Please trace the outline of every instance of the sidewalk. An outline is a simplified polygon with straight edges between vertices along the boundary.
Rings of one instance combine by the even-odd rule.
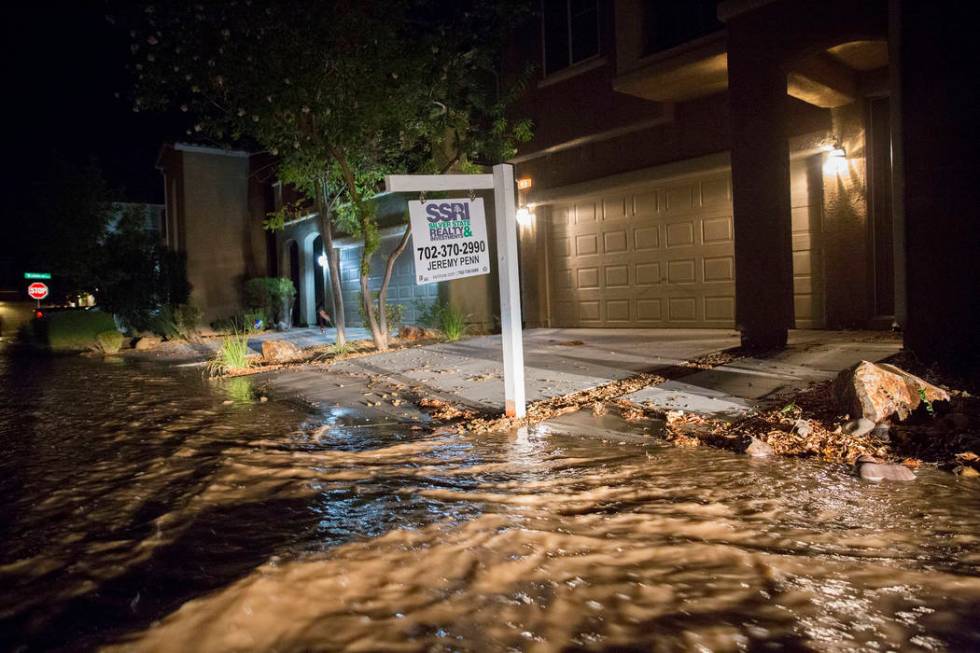
[[[900,350],[900,339],[888,333],[874,332],[793,331],[788,348],[770,357],[744,358],[707,370],[678,367],[682,362],[738,345],[738,334],[725,330],[687,330],[537,329],[524,332],[526,391],[529,402],[589,389],[642,372],[674,377],[661,385],[648,387],[625,397],[634,402],[710,414],[737,413],[748,409],[774,392],[832,378],[838,371],[862,359],[880,360]],[[282,371],[267,379],[275,390],[283,390],[322,407],[337,407],[361,391],[368,392],[367,381],[412,387],[420,394],[486,411],[502,412],[503,392],[500,336],[482,336],[455,343],[442,343],[340,361],[326,370],[309,369]],[[406,406],[390,407],[380,391],[363,403],[392,419],[417,419],[418,413]]]

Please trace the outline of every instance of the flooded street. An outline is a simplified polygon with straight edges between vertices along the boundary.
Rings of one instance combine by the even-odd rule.
[[[926,469],[915,483],[873,485],[838,467],[796,460],[758,461],[726,452],[558,435],[542,426],[527,433],[471,436],[441,435],[312,415],[282,401],[257,402],[247,381],[221,385],[204,381],[199,371],[77,358],[28,358],[0,350],[0,650],[225,651],[497,651],[980,650],[980,482]]]

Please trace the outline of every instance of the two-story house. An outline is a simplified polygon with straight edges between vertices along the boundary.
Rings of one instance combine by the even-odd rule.
[[[536,137],[515,156],[520,202],[531,214],[520,228],[524,315],[527,326],[588,327],[706,327],[739,329],[746,345],[781,347],[790,328],[903,328],[908,344],[927,357],[975,362],[978,301],[974,230],[977,187],[969,132],[978,122],[969,114],[975,94],[966,4],[939,0],[542,0],[538,17],[524,28],[507,54],[504,76],[534,63],[538,74],[514,113],[533,119]],[[240,179],[234,213],[252,221],[219,239],[206,233],[194,237],[202,253],[191,255],[192,228],[167,203],[172,239],[187,248],[189,264],[217,266],[228,247],[243,250],[233,257],[234,274],[270,272],[293,278],[300,290],[296,322],[311,322],[315,303],[326,302],[331,291],[313,216],[288,226],[265,251],[254,222],[275,204],[275,191],[250,191],[247,160],[221,164]],[[491,325],[496,302],[492,279],[454,281],[439,289],[415,287],[406,256],[396,275],[394,299],[409,303],[449,293]],[[340,238],[348,321],[355,324],[357,241]],[[204,153],[182,145],[185,165],[168,167],[168,184],[187,189],[188,163]],[[386,231],[385,249],[397,241],[398,228]]]

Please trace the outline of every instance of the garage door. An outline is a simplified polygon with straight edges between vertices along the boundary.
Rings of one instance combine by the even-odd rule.
[[[734,325],[734,258],[730,176],[723,171],[698,177],[651,184],[622,192],[609,193],[552,204],[548,238],[549,284],[552,323],[562,327],[730,327]]]

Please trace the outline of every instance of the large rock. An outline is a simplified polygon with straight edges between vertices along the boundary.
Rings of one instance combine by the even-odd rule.
[[[297,358],[301,355],[301,351],[294,343],[284,340],[266,340],[262,342],[262,356],[265,361],[270,362],[286,362]]]
[[[929,402],[950,401],[947,392],[895,366],[862,361],[853,367],[843,371],[836,378],[833,389],[840,408],[856,418],[865,418],[875,423],[879,423],[894,416],[901,420],[905,419],[922,404],[921,391]]]
[[[860,455],[855,462],[855,471],[860,478],[867,480],[876,482],[884,480],[901,481],[914,481],[916,477],[912,471],[903,465],[895,464],[883,463],[869,456]]]
[[[423,339],[425,337],[424,330],[416,326],[406,325],[401,327],[398,335],[400,339],[407,341],[415,341]]]
[[[140,351],[146,351],[151,350],[159,346],[162,342],[162,338],[154,335],[145,335],[140,337],[139,337],[134,346],[135,350]]]

